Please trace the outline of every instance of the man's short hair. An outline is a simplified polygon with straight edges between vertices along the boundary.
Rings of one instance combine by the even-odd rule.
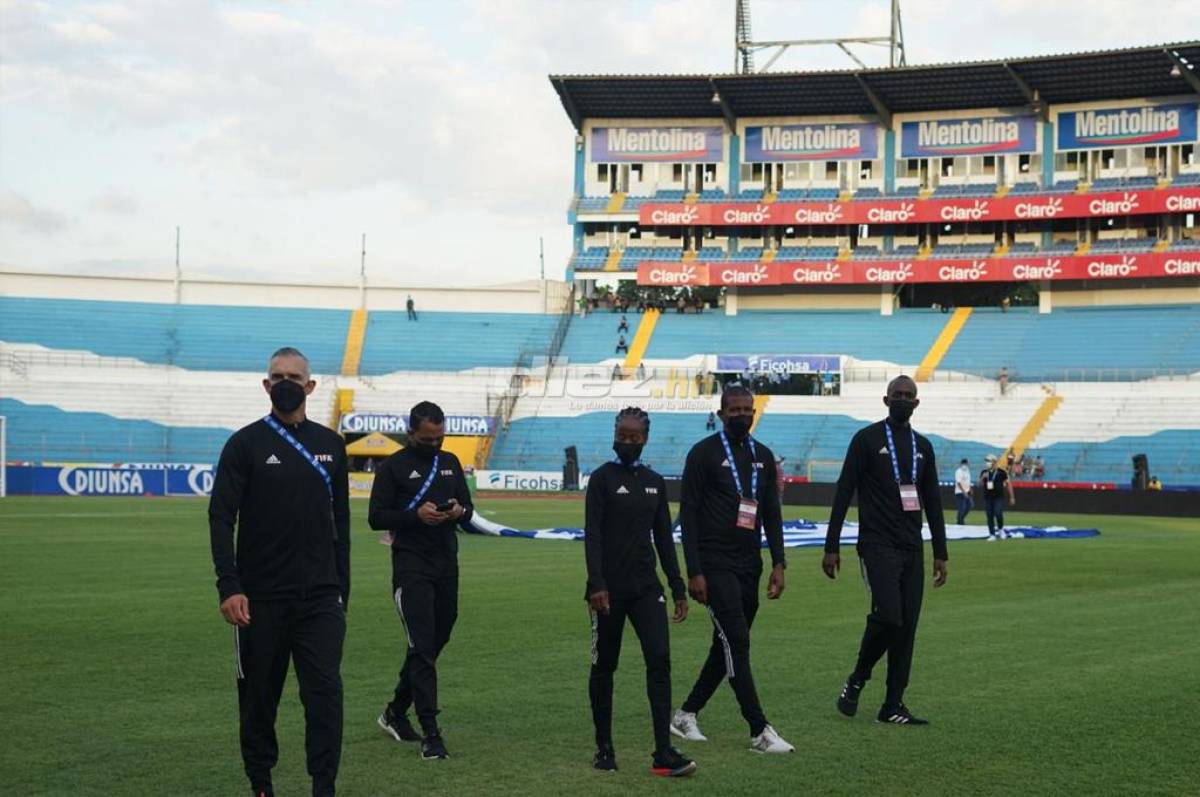
[[[283,357],[298,357],[304,361],[305,365],[305,369],[311,376],[311,370],[308,358],[299,349],[289,346],[285,346],[276,350],[270,357],[268,363],[268,373],[270,370],[270,365],[276,358]]]
[[[734,383],[727,386],[723,391],[721,395],[721,410],[726,408],[728,399],[745,396],[753,399],[753,394],[751,390],[740,383]]]
[[[429,401],[423,401],[411,407],[409,418],[409,432],[418,431],[422,422],[428,422],[435,425],[443,424],[445,420],[444,411],[436,404]]]
[[[896,377],[889,382],[887,388],[887,394],[890,395],[895,385],[902,380],[913,383],[914,389],[914,395],[916,392],[916,382],[912,377],[905,374],[903,374]]]

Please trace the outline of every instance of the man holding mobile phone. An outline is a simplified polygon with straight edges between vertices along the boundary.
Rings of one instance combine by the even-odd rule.
[[[377,472],[369,504],[369,523],[372,529],[392,532],[393,600],[407,635],[408,648],[393,698],[377,721],[381,729],[397,741],[421,741],[421,758],[435,760],[449,757],[437,723],[437,658],[448,641],[457,616],[458,576],[456,525],[469,520],[474,509],[461,465],[454,454],[442,450],[445,416],[437,405],[423,400],[410,411],[407,446],[387,459]],[[414,707],[421,731],[415,731],[406,713]]]

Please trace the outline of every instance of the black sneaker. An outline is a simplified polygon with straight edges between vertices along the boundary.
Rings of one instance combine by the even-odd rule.
[[[425,737],[422,743],[421,757],[425,760],[443,760],[448,758],[449,756],[440,733],[436,733]]]
[[[602,771],[616,771],[618,768],[614,750],[611,744],[604,744],[598,746],[594,755],[593,762],[594,769]]]
[[[672,746],[663,751],[654,753],[651,771],[653,775],[665,777],[682,777],[690,775],[696,771],[697,767],[695,762],[685,757]]]
[[[378,718],[377,723],[383,732],[389,735],[397,741],[412,742],[421,741],[421,737],[414,729],[406,714],[396,714],[390,704]]]
[[[858,709],[859,697],[861,692],[865,685],[865,682],[857,681],[850,677],[845,683],[837,700],[837,708],[840,713],[847,717],[854,717]]]
[[[929,721],[913,716],[905,704],[900,704],[895,707],[882,706],[877,717],[878,722],[887,724],[908,725],[928,725]]]

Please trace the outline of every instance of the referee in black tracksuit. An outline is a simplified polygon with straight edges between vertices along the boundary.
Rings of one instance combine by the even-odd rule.
[[[744,717],[750,727],[752,750],[765,753],[793,752],[794,748],[780,737],[767,721],[758,697],[750,667],[750,630],[759,606],[758,593],[762,570],[761,540],[765,531],[773,565],[767,589],[767,599],[777,599],[784,590],[785,557],[773,451],[749,436],[754,416],[753,394],[743,386],[733,384],[722,393],[720,416],[725,428],[697,443],[688,454],[683,477],[680,516],[690,595],[708,608],[714,627],[712,646],[694,687],[672,721],[672,731],[683,738],[705,741],[695,719],[719,686],[723,677],[728,677]]]
[[[650,704],[655,743],[651,772],[656,775],[678,777],[692,774],[697,766],[670,745],[671,694],[669,640],[665,595],[655,572],[655,548],[673,596],[675,622],[682,622],[688,614],[686,592],[677,561],[665,482],[661,476],[641,463],[640,456],[649,434],[650,417],[640,408],[629,407],[617,414],[614,435],[615,459],[592,472],[586,494],[585,523],[586,591],[592,630],[589,690],[597,749],[593,763],[596,770],[617,770],[612,737],[613,674],[617,669],[626,617],[630,620],[641,644],[646,670],[646,689]]]
[[[273,402],[270,415],[236,432],[226,443],[217,468],[209,507],[211,545],[222,614],[234,627],[240,723],[240,742],[245,771],[255,795],[272,795],[271,772],[279,757],[274,720],[290,660],[294,662],[305,715],[307,767],[314,795],[333,795],[340,757],[343,719],[343,700],[340,668],[350,587],[348,478],[344,442],[338,434],[305,418],[306,395],[314,389],[307,359],[296,349],[284,348],[273,354],[264,384]]]
[[[872,604],[854,670],[847,680],[837,702],[838,710],[850,717],[857,712],[859,696],[879,659],[888,652],[887,693],[877,717],[880,722],[921,726],[928,722],[912,715],[902,700],[908,683],[924,585],[922,525],[922,508],[930,526],[934,560],[934,587],[942,587],[947,577],[946,537],[934,451],[929,441],[914,431],[908,421],[918,404],[916,382],[902,375],[889,383],[884,401],[888,408],[888,418],[859,430],[852,439],[839,480],[829,523],[822,566],[827,576],[834,579],[840,566],[839,539],[846,513],[856,490],[859,496],[859,525],[857,550]]]
[[[378,719],[379,727],[398,741],[421,741],[421,756],[429,761],[449,757],[437,723],[437,659],[449,639],[458,614],[458,572],[456,524],[469,521],[473,513],[471,499],[461,464],[453,453],[442,451],[445,417],[438,405],[425,401],[413,406],[409,417],[408,446],[387,459],[376,472],[369,505],[369,524],[375,530],[392,532],[392,597],[407,634],[408,648],[393,698]],[[406,715],[409,708],[414,707],[422,732],[418,736]]]

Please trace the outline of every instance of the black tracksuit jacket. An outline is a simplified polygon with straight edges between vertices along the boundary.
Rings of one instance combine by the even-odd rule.
[[[588,576],[585,597],[600,591],[608,591],[615,596],[638,596],[651,589],[661,589],[655,566],[655,550],[673,596],[677,601],[686,598],[686,589],[680,572],[673,539],[670,512],[664,478],[646,466],[631,467],[609,461],[592,472],[587,488],[585,510],[585,553]]]
[[[369,525],[376,530],[393,532],[392,554],[394,575],[398,572],[437,577],[456,567],[458,546],[455,526],[469,521],[473,514],[472,499],[459,461],[453,453],[441,450],[438,454],[438,473],[420,502],[444,503],[454,497],[466,510],[460,521],[448,521],[435,526],[426,525],[418,516],[416,507],[407,511],[407,505],[424,484],[434,460],[424,457],[407,448],[393,454],[377,469],[369,503]]]
[[[767,446],[755,440],[754,467],[758,469],[758,494],[751,496],[751,456],[748,438],[738,442],[729,439],[743,490],[758,502],[758,529],[751,531],[737,527],[739,497],[719,433],[705,438],[693,446],[686,459],[679,516],[688,577],[715,570],[754,573],[762,570],[761,545],[764,530],[773,565],[786,565],[783,545],[782,522],[776,475],[775,455]]]
[[[287,426],[288,432],[322,463],[332,479],[332,501],[321,474],[291,445],[262,419],[235,432],[225,444],[217,467],[209,507],[210,538],[220,600],[241,592],[252,600],[284,600],[339,593],[348,606],[350,589],[350,521],[347,465],[344,440],[335,432],[310,420]]]
[[[838,553],[842,527],[853,496],[857,490],[859,498],[859,546],[878,545],[901,549],[919,549],[923,544],[921,511],[906,512],[902,509],[899,488],[896,482],[884,424],[891,423],[901,481],[906,484],[912,483],[912,437],[908,424],[901,427],[888,420],[877,422],[858,431],[850,442],[837,488],[829,522],[825,547],[825,552]],[[917,491],[931,530],[934,559],[947,560],[946,535],[934,451],[927,438],[917,433]]]

